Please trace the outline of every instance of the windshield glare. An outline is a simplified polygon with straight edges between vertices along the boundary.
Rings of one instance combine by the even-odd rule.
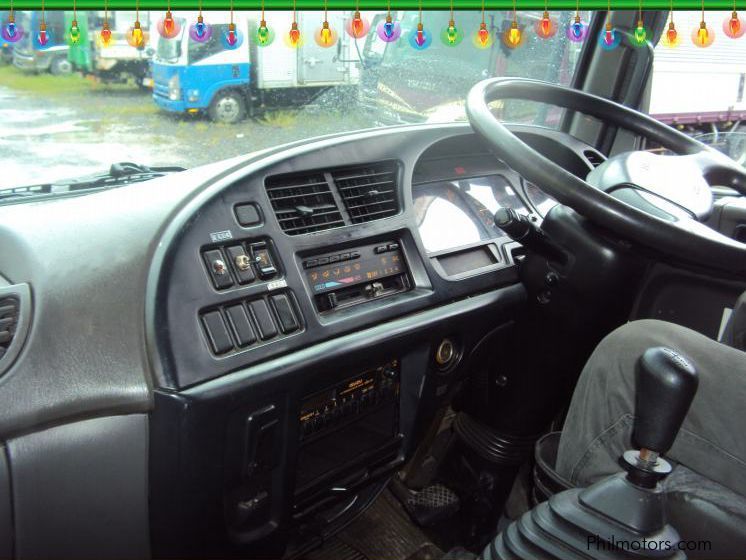
[[[424,49],[413,47],[420,16],[419,11],[392,11],[392,22],[400,31],[399,39],[387,43],[376,30],[386,22],[386,12],[363,12],[362,17],[371,24],[367,34],[356,39],[344,29],[351,24],[352,12],[328,12],[334,43],[323,46],[319,34],[324,12],[297,12],[297,23],[302,38],[293,46],[289,38],[293,12],[267,12],[270,45],[262,47],[257,42],[258,13],[235,12],[237,42],[229,48],[230,12],[204,12],[212,34],[197,41],[189,29],[197,20],[198,12],[174,12],[177,33],[171,38],[161,37],[157,24],[163,12],[139,12],[145,41],[138,46],[128,45],[126,38],[136,17],[135,12],[78,12],[77,19],[84,32],[79,43],[41,50],[26,41],[5,52],[0,68],[0,146],[7,172],[0,181],[0,188],[60,181],[106,171],[113,162],[130,161],[149,166],[197,166],[281,144],[332,133],[412,123],[465,121],[464,100],[470,88],[481,79],[496,76],[520,76],[570,85],[583,43],[569,42],[564,29],[575,12],[552,12],[559,31],[548,40],[539,39],[533,29],[543,12],[519,12],[517,22],[523,38],[519,48],[509,49],[501,39],[513,20],[513,11],[487,11],[483,18],[490,38],[485,48],[478,48],[476,35],[483,17],[479,11],[455,11],[456,40],[450,45],[446,31],[452,15],[447,11],[427,11],[421,16],[428,43]],[[501,119],[558,127],[561,111],[521,101],[493,107]],[[73,12],[47,12],[60,36],[69,28]],[[20,11],[16,16],[26,29],[34,29],[40,13]],[[111,45],[102,44],[99,32],[106,17],[113,31]]]

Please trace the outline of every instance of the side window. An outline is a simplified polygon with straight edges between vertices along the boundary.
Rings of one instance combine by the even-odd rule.
[[[228,24],[218,24],[212,26],[212,34],[209,40],[204,43],[199,43],[195,41],[189,41],[188,54],[188,60],[189,64],[194,64],[208,57],[218,53],[224,50],[221,40],[222,35],[228,31]]]

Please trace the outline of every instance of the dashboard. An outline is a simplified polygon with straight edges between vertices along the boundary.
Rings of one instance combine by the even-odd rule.
[[[50,549],[64,534],[102,534],[98,551],[130,549],[133,557],[182,557],[255,552],[270,556],[296,552],[327,536],[362,510],[420,443],[433,419],[487,348],[497,351],[510,343],[505,330],[521,312],[526,299],[514,265],[522,248],[493,225],[492,216],[499,207],[510,207],[538,222],[554,202],[496,159],[467,125],[426,125],[367,131],[304,142],[118,189],[70,199],[0,209],[0,268],[8,286],[30,285],[30,327],[17,357],[4,373],[0,400],[5,416],[2,438],[8,451],[0,475],[15,464],[12,496],[19,511],[15,523],[17,550],[31,556],[81,556],[81,543]],[[549,129],[517,126],[515,132],[546,153],[550,145],[577,167],[588,170],[587,146]],[[114,512],[106,521],[92,514],[91,499]],[[33,498],[39,485],[51,488],[43,505]]]

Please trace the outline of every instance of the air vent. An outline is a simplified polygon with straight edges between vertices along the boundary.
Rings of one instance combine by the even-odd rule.
[[[583,154],[590,164],[595,168],[602,164],[606,159],[604,156],[597,152],[592,150],[584,150]]]
[[[4,297],[0,299],[0,360],[7,353],[13,340],[19,320],[19,303],[17,297]]]
[[[290,235],[296,235],[329,229],[344,226],[345,223],[332,193],[325,174],[321,172],[311,174],[295,175],[286,175],[271,177],[266,180],[265,187],[276,216],[283,231]]]
[[[397,175],[398,167],[395,162],[384,162],[337,170],[332,172],[332,178],[338,189],[353,224],[361,223],[384,218],[397,214],[399,210],[397,182]]]

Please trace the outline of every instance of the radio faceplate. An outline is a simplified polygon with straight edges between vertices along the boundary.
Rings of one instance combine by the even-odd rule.
[[[322,312],[345,307],[409,290],[411,286],[408,270],[399,241],[388,241],[357,247],[352,249],[310,257],[303,260],[306,280],[313,295],[317,309]]]
[[[398,441],[399,378],[400,364],[396,358],[383,365],[365,371],[304,399],[299,412],[301,450],[299,455],[296,486],[296,494],[306,494],[313,488],[324,487],[324,482],[333,479],[364,461],[370,461],[385,448]]]

